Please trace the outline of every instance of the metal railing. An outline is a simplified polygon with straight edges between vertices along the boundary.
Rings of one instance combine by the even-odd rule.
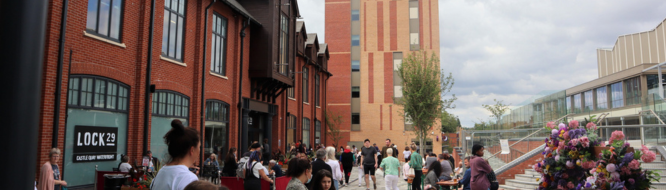
[[[546,128],[542,128],[524,137],[510,145],[509,148],[510,148],[528,138],[529,138],[545,129]],[[573,114],[568,114],[556,120],[555,119],[555,123],[557,123],[561,120]],[[491,158],[495,157],[502,152],[501,150],[495,153],[491,156],[486,159],[487,160]]]

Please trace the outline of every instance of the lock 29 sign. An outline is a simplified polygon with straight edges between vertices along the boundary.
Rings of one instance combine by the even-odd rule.
[[[82,126],[75,126],[74,133],[74,143],[73,154],[74,158],[73,162],[83,162],[106,161],[112,161],[116,160],[117,147],[118,127],[104,127]]]

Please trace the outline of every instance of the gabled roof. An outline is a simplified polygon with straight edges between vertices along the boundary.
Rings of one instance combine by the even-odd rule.
[[[323,43],[319,44],[319,46],[320,48],[318,54],[325,54],[327,51],[327,45],[326,43]]]
[[[225,3],[233,9],[238,12],[242,15],[246,17],[256,24],[260,25],[262,24],[258,22],[242,5],[235,0],[220,0]]]
[[[304,25],[304,21],[297,21],[296,24],[296,32],[300,32],[302,29]]]
[[[308,33],[307,35],[307,39],[306,43],[305,41],[306,45],[314,44],[316,40],[317,41],[318,41],[317,38],[317,33]]]

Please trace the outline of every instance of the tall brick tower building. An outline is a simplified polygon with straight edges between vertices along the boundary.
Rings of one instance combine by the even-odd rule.
[[[401,152],[407,144],[416,141],[412,126],[405,122],[401,114],[402,107],[394,104],[394,99],[402,97],[402,83],[396,71],[403,58],[412,52],[422,50],[439,54],[439,33],[438,0],[326,0],[326,40],[330,48],[330,63],[329,70],[333,75],[328,87],[328,108],[331,112],[340,114],[343,118],[341,129],[343,137],[340,143],[361,146],[365,138],[369,139],[380,147],[384,146],[385,138],[390,138]],[[441,143],[437,142],[438,131],[433,131],[426,142],[426,150],[441,151]]]

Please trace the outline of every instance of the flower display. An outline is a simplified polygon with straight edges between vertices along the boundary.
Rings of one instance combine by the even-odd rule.
[[[548,122],[545,127],[550,132],[549,137],[544,140],[546,147],[542,153],[544,160],[532,166],[534,170],[541,174],[538,189],[550,189],[579,190],[584,188],[593,189],[620,189],[648,189],[652,183],[660,179],[659,175],[651,171],[641,169],[639,158],[648,163],[656,160],[656,153],[649,151],[648,147],[644,146],[639,150],[630,151],[630,144],[625,141],[625,135],[620,131],[613,131],[607,145],[596,135],[597,126],[592,122],[582,123],[574,119],[566,124],[561,122],[557,125],[553,122]],[[595,152],[595,147],[606,147],[599,153]]]

